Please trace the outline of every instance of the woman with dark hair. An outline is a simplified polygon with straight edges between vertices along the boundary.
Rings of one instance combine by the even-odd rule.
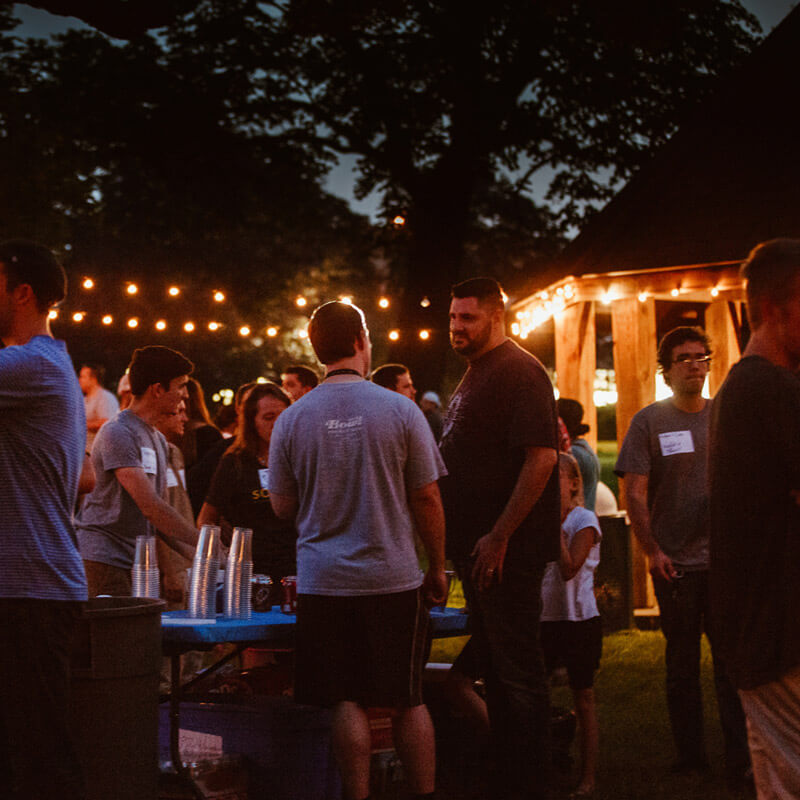
[[[253,529],[253,550],[254,572],[269,575],[275,583],[282,577],[296,574],[296,531],[293,525],[276,517],[269,502],[268,473],[269,446],[273,427],[277,417],[292,403],[289,397],[276,383],[268,382],[254,386],[243,403],[241,424],[234,441],[221,460],[212,480],[210,488],[197,520],[197,525],[212,524],[223,526],[223,537],[234,527],[245,527]]]
[[[206,405],[203,390],[198,381],[190,377],[186,385],[187,397],[185,402],[187,418],[184,434],[180,441],[179,446],[184,458],[185,467],[187,470],[200,460],[208,450],[212,446],[223,438],[219,430],[212,421]]]

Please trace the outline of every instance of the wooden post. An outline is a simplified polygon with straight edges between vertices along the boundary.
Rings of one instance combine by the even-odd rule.
[[[594,401],[594,386],[596,367],[596,335],[594,302],[583,302],[568,307],[554,317],[555,331],[555,357],[558,388],[560,396],[572,398],[579,401],[584,409],[584,422],[591,427],[585,438],[595,450],[597,443],[597,416]]]
[[[617,442],[621,446],[635,412],[654,401],[657,345],[656,336],[655,301],[650,297],[641,302],[636,296],[611,302],[614,363],[617,392]],[[655,606],[655,598],[648,572],[646,558],[634,537],[632,544],[634,606],[638,608]],[[621,507],[626,507],[623,479],[620,494]]]
[[[711,340],[711,345],[713,353],[709,378],[709,391],[712,397],[716,395],[731,366],[738,361],[741,356],[735,327],[731,315],[731,309],[727,300],[718,299],[709,304],[705,312],[705,328]],[[741,313],[741,303],[737,302],[733,305],[736,313]]]

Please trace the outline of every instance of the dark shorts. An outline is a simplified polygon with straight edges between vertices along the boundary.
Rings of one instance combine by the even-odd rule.
[[[429,617],[420,589],[383,595],[339,596],[297,595],[295,698],[299,703],[329,707],[343,701],[353,701],[365,707],[408,708],[422,704],[421,682],[429,646]]]
[[[541,622],[541,638],[546,667],[549,673],[559,667],[566,667],[570,687],[575,690],[592,688],[594,675],[599,666],[602,649],[602,626],[600,616],[584,621],[569,621]]]

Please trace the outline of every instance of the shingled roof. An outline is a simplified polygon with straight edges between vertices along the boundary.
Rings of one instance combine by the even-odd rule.
[[[542,277],[552,280],[567,275],[714,263],[743,259],[756,242],[780,236],[800,237],[800,115],[797,102],[797,77],[800,72],[800,8],[794,9],[733,75],[721,81],[718,88],[608,205],[591,220]]]

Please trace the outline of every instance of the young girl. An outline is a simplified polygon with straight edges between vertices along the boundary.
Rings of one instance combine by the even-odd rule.
[[[593,796],[598,752],[598,728],[593,689],[593,676],[599,665],[602,643],[601,623],[593,589],[593,573],[599,563],[601,532],[598,520],[594,513],[582,507],[582,483],[578,464],[572,456],[562,452],[559,456],[562,531],[560,559],[548,565],[543,582],[543,606],[541,636],[546,665],[549,671],[565,665],[577,714],[581,759],[581,781],[570,797],[585,798]]]

